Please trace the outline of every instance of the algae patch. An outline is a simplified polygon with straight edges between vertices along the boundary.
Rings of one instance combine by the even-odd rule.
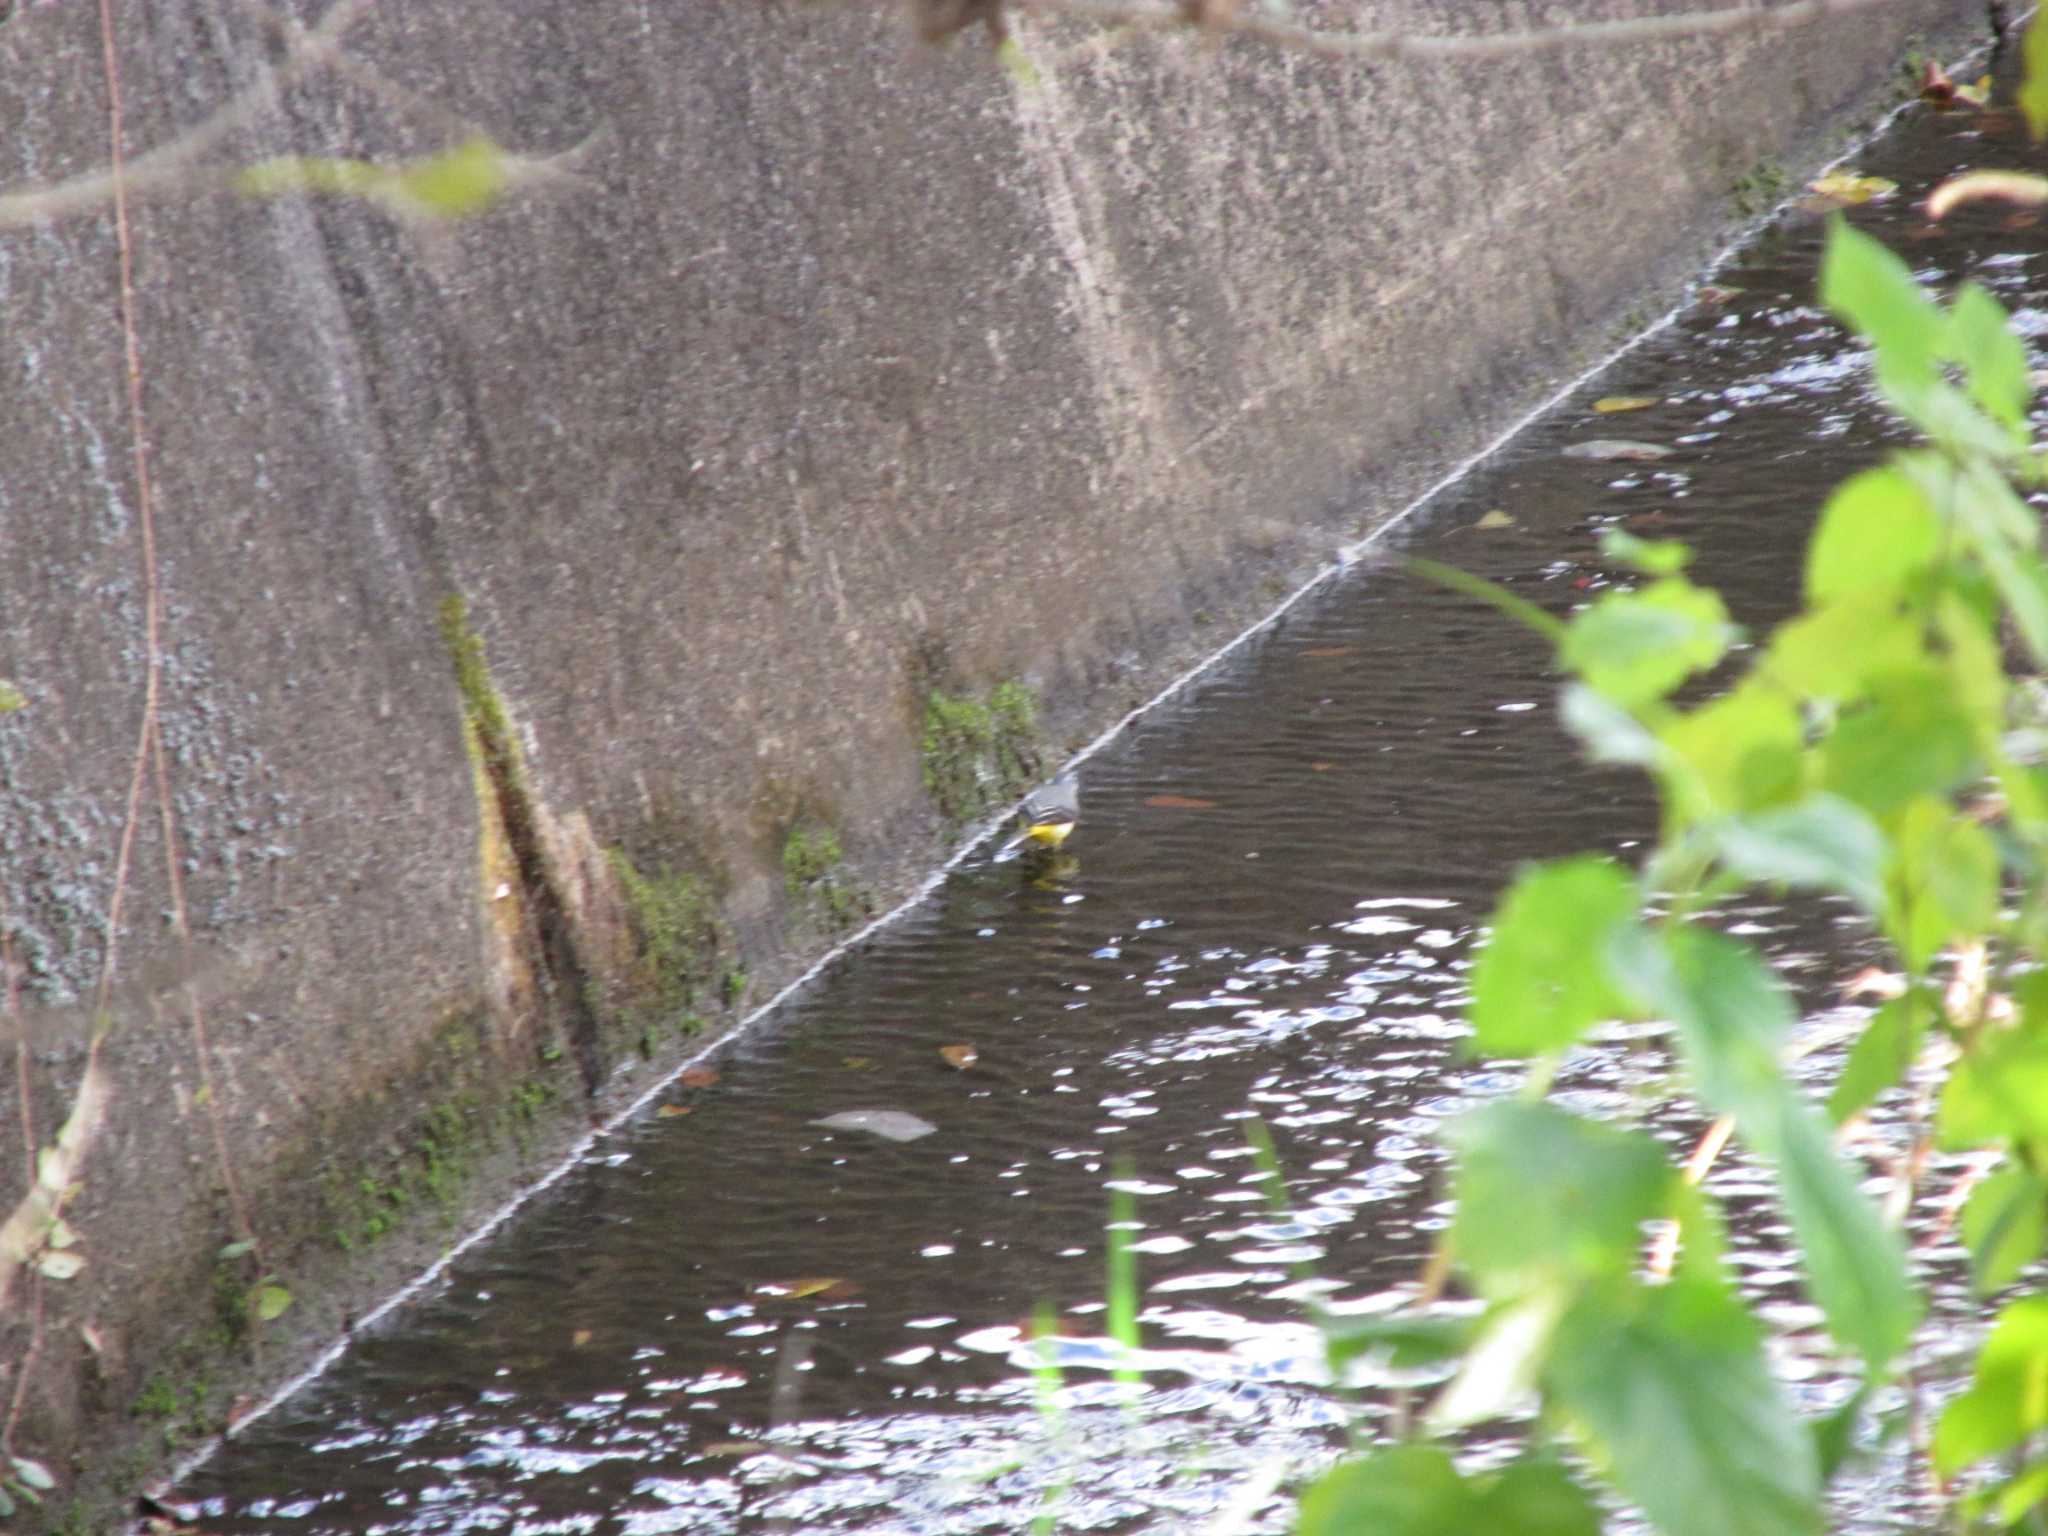
[[[801,821],[790,829],[783,846],[782,857],[785,890],[791,900],[818,917],[828,930],[848,929],[872,914],[875,905],[871,897],[844,877],[844,854],[835,832],[829,827]]]
[[[1038,777],[1043,764],[1036,695],[1022,682],[1004,681],[980,698],[933,689],[926,698],[921,741],[922,779],[942,817],[956,827],[1017,796]]]
[[[708,988],[718,1001],[730,1007],[745,989],[745,973],[729,959],[733,940],[707,882],[700,877],[665,865],[644,872],[621,848],[607,850],[607,859],[630,916],[635,948],[624,999],[625,1013],[643,1021],[642,1050],[651,1053],[656,1029],[666,1022],[689,1034],[703,1027],[705,1021],[694,1012]]]

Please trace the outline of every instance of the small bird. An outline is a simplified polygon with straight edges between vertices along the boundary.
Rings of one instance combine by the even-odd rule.
[[[1039,849],[1055,849],[1064,842],[1077,823],[1079,814],[1079,787],[1077,774],[1069,768],[1029,795],[1019,810],[1019,830],[998,852],[997,859],[1006,859],[1027,844]]]

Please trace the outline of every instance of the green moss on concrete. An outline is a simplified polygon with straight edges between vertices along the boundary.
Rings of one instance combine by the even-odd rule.
[[[924,783],[941,815],[956,827],[1021,793],[1036,777],[1043,763],[1036,696],[1024,683],[1005,680],[980,699],[934,689],[927,693],[920,750]]]
[[[175,1372],[166,1370],[152,1374],[130,1404],[129,1415],[151,1428],[166,1454],[215,1432],[219,1426],[210,1402],[215,1394],[211,1371]]]
[[[320,1182],[328,1209],[328,1231],[335,1244],[348,1251],[373,1245],[422,1210],[434,1210],[444,1223],[452,1223],[462,1211],[462,1192],[485,1152],[508,1144],[524,1154],[540,1114],[559,1100],[563,1092],[545,1063],[527,1074],[510,1076],[482,1050],[486,1027],[480,1011],[458,1011],[444,1021],[411,1076],[434,1086],[405,1134],[382,1143],[388,1148],[359,1161],[328,1165]]]
[[[439,627],[451,660],[466,716],[478,736],[477,744],[488,756],[516,752],[516,740],[499,696],[492,685],[481,639],[469,625],[466,602],[459,594],[449,594],[438,605]]]
[[[730,966],[731,937],[708,883],[696,875],[666,866],[644,873],[621,849],[611,849],[607,855],[632,919],[636,951],[627,1012],[643,1025],[642,1049],[651,1052],[653,1039],[649,1031],[668,1023],[686,1032],[703,1024],[691,1011],[705,989],[716,986]]]
[[[830,827],[801,822],[791,828],[783,844],[782,859],[786,892],[792,900],[821,919],[828,930],[848,929],[872,914],[874,903],[869,895],[846,879],[843,872],[844,854],[835,832]]]
[[[1789,186],[1788,175],[1782,163],[1772,156],[1764,156],[1734,181],[1730,191],[1731,200],[1737,213],[1744,217],[1753,217],[1769,210],[1783,198]]]

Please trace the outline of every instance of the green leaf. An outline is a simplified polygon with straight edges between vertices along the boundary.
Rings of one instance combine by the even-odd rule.
[[[1402,1313],[1373,1316],[1323,1316],[1317,1319],[1333,1374],[1340,1375],[1351,1362],[1364,1356],[1384,1354],[1388,1367],[1402,1371],[1423,1369],[1461,1357],[1480,1326],[1477,1318],[1466,1316],[1430,1316]]]
[[[1689,676],[1717,664],[1737,635],[1718,594],[1679,577],[1666,577],[1637,592],[1608,591],[1571,621],[1559,652],[1561,664],[1578,673],[1587,684],[1625,708],[1661,698]]]
[[[1956,1063],[1945,1086],[1935,1121],[1940,1146],[1953,1151],[2015,1140],[2048,1140],[2048,1039],[2033,1031],[1981,1040]]]
[[[1397,1446],[1341,1462],[1312,1483],[1302,1495],[1294,1526],[1295,1536],[1356,1536],[1367,1531],[1379,1536],[1454,1536],[1473,1530],[1476,1498],[1459,1474],[1446,1450],[1418,1444]]]
[[[1791,1001],[1768,966],[1751,948],[1712,929],[1691,925],[1646,935],[1641,942],[1616,947],[1616,976],[1645,1012],[1669,1018],[1676,1027],[1688,1067],[1701,1098],[1715,1108],[1771,1126],[1786,1088],[1778,1060],[1795,1015]]]
[[[1950,939],[1983,935],[1998,924],[2000,906],[2000,866],[1996,845],[1988,832],[1976,822],[1954,811],[1946,800],[1926,795],[1912,800],[1897,817],[1887,882],[1893,894],[1888,930],[1899,945],[1907,971],[1918,974]]]
[[[394,205],[406,210],[438,218],[461,217],[485,211],[503,195],[510,183],[506,158],[501,148],[486,136],[478,135],[439,153],[414,160],[393,175]]]
[[[1852,1046],[1826,1107],[1830,1119],[1837,1125],[1863,1110],[1881,1093],[1899,1083],[1918,1056],[1933,1009],[1924,993],[1916,990],[1884,1003]]]
[[[1986,413],[2014,433],[2016,448],[2025,446],[2026,412],[2032,393],[2026,347],[2011,328],[2006,310],[1980,283],[1965,281],[1952,302],[1944,353],[1963,368],[1971,396]]]
[[[1688,546],[1677,540],[1650,541],[1611,526],[1600,534],[1600,550],[1606,558],[1627,563],[1645,574],[1655,576],[1675,575],[1690,563],[1693,553]]]
[[[1751,948],[1713,930],[1694,926],[1661,936],[1664,959],[1660,967],[1655,947],[1622,955],[1648,996],[1673,1020],[1697,1092],[1708,1105],[1733,1115],[1745,1139],[1758,1154],[1777,1163],[1781,1193],[1803,1253],[1813,1297],[1826,1314],[1831,1333],[1879,1369],[1903,1345],[1918,1317],[1919,1303],[1906,1272],[1903,1243],[1862,1194],[1848,1167],[1834,1154],[1826,1125],[1805,1103],[1779,1066],[1779,1047],[1794,1018],[1793,1005],[1764,961]]]
[[[1515,1536],[1597,1536],[1602,1524],[1598,1506],[1558,1463],[1543,1455],[1523,1457],[1495,1474],[1465,1478],[1445,1450],[1434,1446],[1412,1444],[1392,1447],[1341,1462],[1318,1479],[1303,1493],[1294,1528],[1297,1536],[1473,1536],[1477,1533],[1513,1532]]]
[[[1810,1291],[1825,1313],[1832,1336],[1862,1356],[1876,1377],[1907,1343],[1923,1309],[1908,1273],[1904,1237],[1886,1222],[1860,1189],[1857,1176],[1834,1151],[1827,1127],[1786,1083],[1774,1130],[1765,1133],[1751,1123],[1741,1126],[1747,1139],[1759,1148],[1770,1147],[1778,1167],[1780,1190],[1802,1253]]]
[[[1751,676],[1730,692],[1680,716],[1658,733],[1670,754],[1665,775],[1675,814],[1693,821],[1718,813],[1754,811],[1796,798],[1801,790],[1804,726],[1793,703],[1782,690]]]
[[[1866,1381],[1839,1407],[1808,1422],[1812,1432],[1823,1487],[1831,1484],[1838,1473],[1848,1462],[1855,1449],[1857,1432],[1867,1405],[1871,1387]]]
[[[1556,1460],[1540,1455],[1529,1456],[1512,1463],[1483,1485],[1471,1525],[1465,1528],[1465,1535],[1512,1532],[1516,1536],[1598,1536],[1602,1526],[1600,1509],[1590,1496]]]
[[[1715,826],[1712,833],[1719,857],[1726,868],[1750,880],[1839,891],[1875,916],[1885,905],[1882,871],[1888,846],[1882,831],[1860,809],[1836,797],[1817,794],[1795,804],[1732,818]]]
[[[274,1283],[267,1283],[256,1287],[253,1296],[257,1317],[264,1322],[272,1321],[279,1317],[293,1305],[293,1299],[290,1292],[282,1286]]]
[[[1607,979],[1604,956],[1613,935],[1633,922],[1638,899],[1635,883],[1618,864],[1589,854],[1524,869],[1501,901],[1489,937],[1473,965],[1471,1014],[1475,1048],[1485,1054],[1511,1056],[1534,1055],[1570,1046],[1593,1024],[1620,1016],[1622,1006]]]
[[[217,1255],[220,1260],[233,1260],[244,1256],[252,1252],[256,1246],[253,1240],[245,1239],[224,1244]]]
[[[1970,1194],[1961,1214],[1960,1229],[1971,1256],[1973,1286],[1981,1294],[1989,1294],[2011,1284],[2048,1242],[2048,1183],[2028,1167],[2011,1167],[1984,1177]]]
[[[1915,481],[1894,467],[1886,467],[1858,473],[1833,491],[1808,546],[1805,585],[1810,607],[1875,588],[1894,593],[1933,566],[1941,551],[1943,529],[1939,518]]]
[[[2005,1451],[2048,1425],[2048,1295],[2033,1294],[2017,1298],[2002,1310],[1979,1355],[1970,1388],[1949,1403],[1937,1423],[1934,1438],[1934,1463],[1947,1476],[1985,1457]]]
[[[1571,1287],[1562,1281],[1532,1288],[1515,1298],[1491,1308],[1452,1380],[1437,1395],[1424,1422],[1425,1432],[1437,1437],[1485,1421],[1524,1414],[1537,1401],[1537,1383],[1549,1351],[1552,1334],[1571,1294]]]
[[[1582,682],[1571,682],[1562,690],[1560,716],[1567,729],[1578,738],[1591,762],[1647,767],[1659,761],[1663,751],[1655,735],[1629,712]]]
[[[0,677],[0,716],[26,708],[28,701],[18,688],[9,680]]]
[[[1548,1381],[1556,1400],[1585,1439],[1593,1460],[1608,1467],[1622,1494],[1640,1506],[1663,1536],[1812,1536],[1820,1527],[1820,1486],[1814,1444],[1764,1362],[1759,1331],[1745,1308],[1716,1281],[1691,1276],[1656,1288],[1620,1281],[1575,1306],[1560,1328]]]
[[[2048,666],[2048,572],[2033,551],[2009,549],[2001,545],[1985,543],[1979,545],[1979,553],[2036,666]]]
[[[1627,1274],[1640,1259],[1643,1222],[1666,1213],[1677,1177],[1659,1144],[1645,1133],[1587,1120],[1542,1102],[1509,1099],[1460,1116],[1446,1128],[1446,1138],[1459,1153],[1451,1243],[1482,1295],[1514,1298],[1558,1278]]]
[[[1988,544],[2019,550],[2035,549],[2041,528],[2037,512],[2015,492],[1995,449],[1957,461],[1938,452],[1926,451],[1901,456],[1896,462],[1915,478],[1936,505],[1946,506],[1974,546]]]
[[[2017,1526],[2030,1509],[2048,1495],[2048,1460],[2037,1460],[2014,1477],[1998,1487],[1995,1502],[1998,1522],[2008,1528]]]
[[[1989,748],[2001,738],[2011,684],[2005,670],[2002,646],[1996,634],[1996,617],[1987,617],[1957,591],[1942,591],[1935,605],[1936,629],[1945,651],[1944,660],[1960,709],[1978,722],[1980,747]]]
[[[1877,676],[1908,669],[1929,659],[1920,623],[1901,606],[1896,591],[1875,585],[1814,607],[1774,631],[1762,668],[1774,683],[1806,698],[1847,704],[1863,697]]]
[[[1947,319],[1915,279],[1903,260],[1875,239],[1856,230],[1838,214],[1831,217],[1820,275],[1819,294],[1825,306],[1876,347],[1879,379],[1889,376],[1912,381],[1931,376],[1937,351],[1947,333]]]
[[[2039,139],[2048,134],[2048,14],[2037,10],[2023,35],[2021,50],[2023,77],[2016,99],[2034,138]]]
[[[30,1458],[14,1455],[10,1459],[14,1476],[26,1487],[41,1492],[49,1492],[55,1488],[55,1480],[51,1473],[39,1462]]]
[[[1928,664],[1876,678],[1868,700],[1845,713],[1820,748],[1822,786],[1879,817],[1920,793],[1943,794],[1959,786],[1977,772],[1974,722],[1964,713],[1944,670]]]

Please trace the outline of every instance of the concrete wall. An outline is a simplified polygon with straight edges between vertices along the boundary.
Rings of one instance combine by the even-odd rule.
[[[1734,223],[1729,188],[1763,158],[1804,164],[1888,98],[1908,34],[1976,15],[1976,0],[1909,0],[1819,27],[1456,66],[1339,65],[1262,49],[1023,28],[1030,70],[1005,71],[974,44],[920,52],[896,17],[852,6],[731,3],[419,4],[370,8],[331,57],[256,98],[281,42],[252,6],[129,0],[115,6],[130,155],[176,141],[238,98],[251,107],[134,208],[138,319],[163,609],[160,717],[196,971],[187,1000],[153,781],[144,781],[103,1064],[114,1094],[68,1214],[88,1266],[73,1280],[16,1284],[0,1326],[1,1392],[30,1377],[16,1448],[104,1482],[139,1477],[166,1440],[216,1422],[234,1388],[276,1374],[588,1118],[589,1107],[680,1049],[664,1021],[686,1003],[716,1021],[743,966],[759,998],[862,904],[901,891],[957,835],[926,793],[919,739],[928,698],[1021,681],[1043,701],[1046,761],[1276,600],[1687,276]],[[32,1129],[47,1143],[83,1075],[146,686],[145,591],[111,216],[83,185],[58,220],[0,229],[0,672],[29,702],[0,721],[0,922],[18,967]],[[107,100],[95,6],[20,5],[0,29],[0,186],[34,194],[106,166]],[[554,169],[461,223],[409,223],[365,196],[235,196],[225,176],[280,153],[400,162],[478,131]],[[1371,18],[1420,33],[1681,8],[1643,0],[1534,5],[1385,0]],[[848,856],[831,892],[790,893],[781,861],[793,826],[834,833]],[[251,1322],[242,1300],[265,1271],[297,1298],[278,1323]],[[238,1231],[215,1122],[260,1252],[217,1261]],[[25,1189],[19,1153],[0,1158],[0,1218]]]

